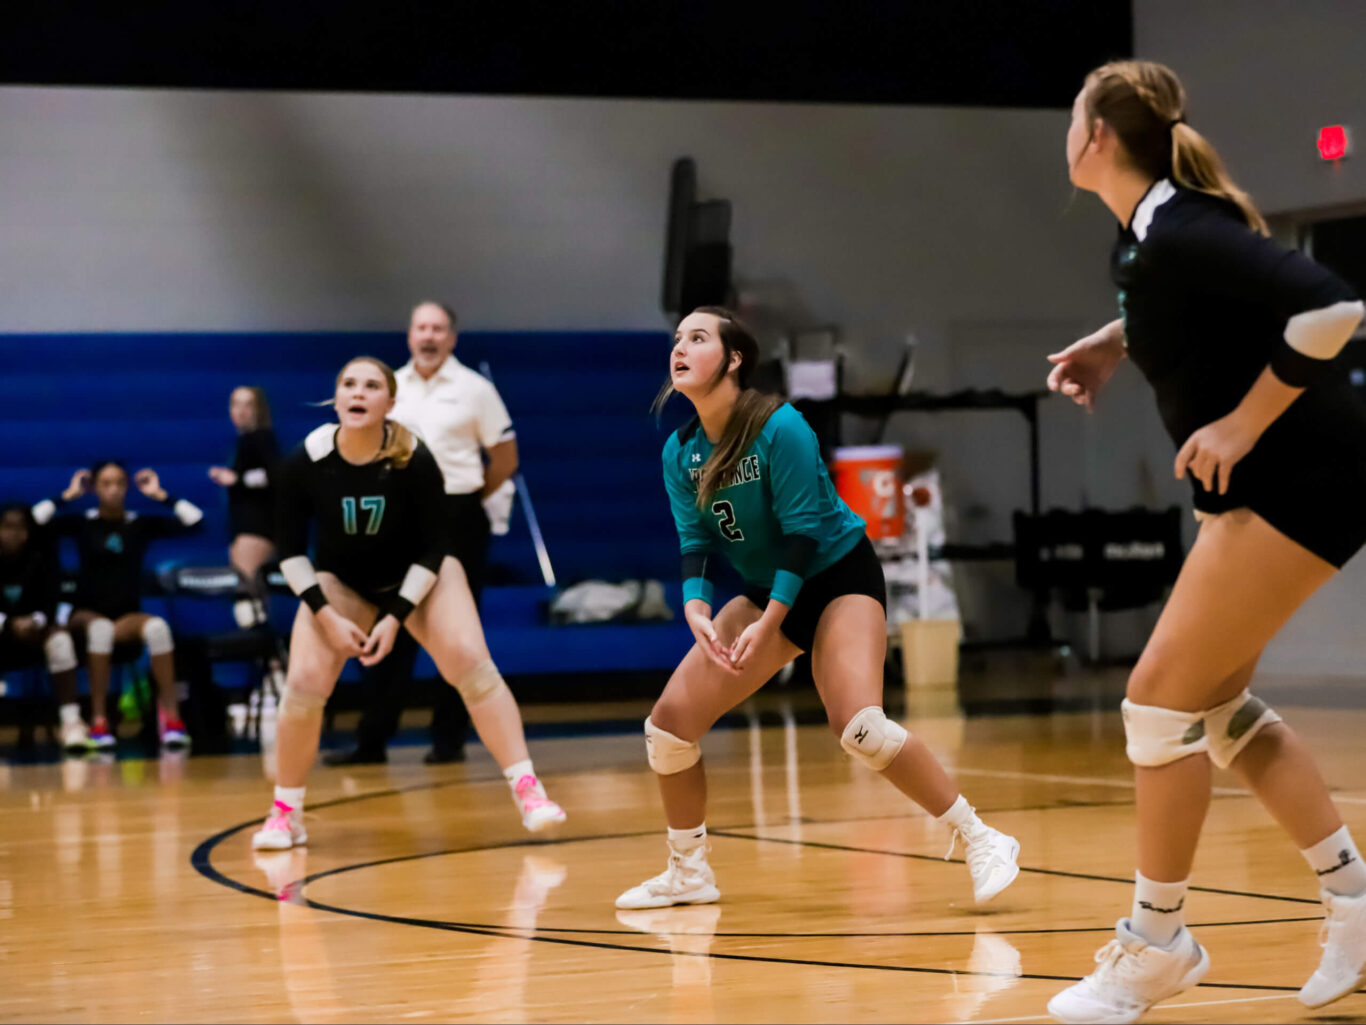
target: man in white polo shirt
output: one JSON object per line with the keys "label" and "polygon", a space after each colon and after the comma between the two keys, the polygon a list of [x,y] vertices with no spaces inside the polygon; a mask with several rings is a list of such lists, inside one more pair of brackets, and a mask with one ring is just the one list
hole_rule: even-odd
{"label": "man in white polo shirt", "polygon": [[[422,302],[412,310],[408,335],[411,360],[396,372],[398,390],[391,418],[416,432],[432,452],[444,477],[452,554],[462,563],[477,608],[480,598],[491,528],[482,501],[500,489],[518,469],[517,447],[511,419],[492,383],[454,358],[458,326],[455,311],[437,302]],[[390,655],[365,674],[370,695],[357,730],[357,748],[327,759],[333,765],[381,763],[386,760],[386,745],[397,729],[403,703],[403,692],[412,679],[418,645],[402,630]],[[442,686],[437,695],[431,727],[433,747],[425,760],[430,764],[461,760],[470,717],[454,688]]]}

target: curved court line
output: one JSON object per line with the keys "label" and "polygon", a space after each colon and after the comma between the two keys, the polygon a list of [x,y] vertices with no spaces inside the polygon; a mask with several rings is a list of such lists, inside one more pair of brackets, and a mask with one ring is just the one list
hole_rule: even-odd
{"label": "curved court line", "polygon": [[[299,882],[300,902],[317,910],[367,920],[481,936],[676,957],[687,956],[748,962],[923,974],[1004,977],[1042,981],[1076,981],[1079,977],[1028,973],[1012,974],[918,966],[873,964],[702,951],[680,951],[618,943],[542,935],[539,927],[530,935],[510,927],[409,918],[326,904],[301,894],[309,883],[329,876],[380,865],[437,856],[508,848],[549,846],[588,841],[656,835],[657,829],[630,833],[567,838],[541,842],[525,840],[389,858],[330,869],[305,878]],[[200,843],[191,854],[191,866],[208,880],[244,893],[277,902],[277,894],[235,880],[212,866],[212,851],[224,840],[257,824],[254,818],[221,831]],[[342,797],[312,806],[316,810],[372,799],[486,780],[445,780]],[[781,839],[776,842],[935,861],[947,860],[932,856]],[[1296,992],[1300,987],[1261,984],[1202,982],[1204,988],[1284,992]],[[1198,888],[1205,892],[1297,901],[1301,899]],[[723,831],[711,834],[762,842],[767,838]],[[1079,877],[1128,884],[1128,878],[1097,876]],[[1022,867],[1021,872],[1063,875],[1075,874]],[[1111,931],[1088,927],[1074,930],[1051,930],[1057,932]],[[776,939],[789,938],[786,934],[758,934]],[[631,932],[632,936],[662,935]],[[1267,920],[1267,922],[1298,921],[1294,919]],[[927,935],[959,935],[955,933],[932,933]],[[893,936],[897,934],[878,933],[873,936]],[[821,820],[832,824],[842,820]]]}

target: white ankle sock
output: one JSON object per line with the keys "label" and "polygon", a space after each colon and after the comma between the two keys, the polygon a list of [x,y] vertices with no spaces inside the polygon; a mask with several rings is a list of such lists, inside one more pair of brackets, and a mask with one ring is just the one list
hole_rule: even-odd
{"label": "white ankle sock", "polygon": [[61,705],[59,708],[59,717],[61,725],[70,725],[80,721],[80,709],[79,704],[73,702]]}
{"label": "white ankle sock", "polygon": [[526,775],[535,775],[532,762],[529,758],[508,766],[503,770],[503,774],[510,787],[514,788],[519,780]]}
{"label": "white ankle sock", "polygon": [[1320,885],[1334,894],[1352,896],[1366,892],[1366,868],[1345,824],[1337,831],[1311,847],[1300,851],[1318,876]]}
{"label": "white ankle sock", "polygon": [[668,840],[670,847],[681,853],[687,853],[705,844],[706,838],[706,831],[705,822],[697,827],[688,829],[680,829],[668,828]]}
{"label": "white ankle sock", "polygon": [[1177,882],[1159,882],[1148,879],[1140,873],[1135,872],[1136,888],[1130,919],[1130,928],[1149,943],[1166,948],[1184,925],[1183,905],[1189,883],[1189,879]]}
{"label": "white ankle sock", "polygon": [[938,821],[952,828],[966,832],[976,826],[982,826],[981,821],[976,814],[974,809],[961,794],[960,794],[952,806],[944,813],[937,817]]}
{"label": "white ankle sock", "polygon": [[294,810],[302,810],[304,803],[306,787],[287,787],[275,786],[274,800]]}

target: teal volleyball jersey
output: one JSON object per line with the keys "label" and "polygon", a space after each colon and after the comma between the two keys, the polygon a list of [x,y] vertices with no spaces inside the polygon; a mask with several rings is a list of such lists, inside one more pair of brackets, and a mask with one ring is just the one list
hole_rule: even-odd
{"label": "teal volleyball jersey", "polygon": [[698,478],[714,448],[696,418],[670,436],[663,450],[664,477],[683,555],[722,552],[751,586],[773,589],[773,597],[790,605],[802,578],[785,581],[781,560],[786,537],[803,536],[815,540],[815,553],[804,576],[814,576],[848,554],[865,534],[865,524],[838,496],[821,457],[817,437],[798,411],[784,403],[770,417],[732,475],[715,494],[706,510],[697,506]]}

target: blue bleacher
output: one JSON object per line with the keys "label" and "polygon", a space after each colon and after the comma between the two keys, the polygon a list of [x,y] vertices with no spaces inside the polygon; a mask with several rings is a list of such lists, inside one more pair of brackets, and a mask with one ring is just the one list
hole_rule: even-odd
{"label": "blue bleacher", "polygon": [[[660,475],[659,450],[684,413],[678,400],[658,427],[648,409],[665,376],[669,339],[664,332],[465,332],[456,353],[471,368],[485,359],[516,424],[523,470],[560,586],[586,579],[660,578],[668,582],[669,603],[680,616],[673,623],[555,627],[545,623],[544,609],[552,593],[544,586],[520,502],[507,536],[493,538],[484,619],[492,653],[506,675],[669,669],[687,649],[691,637],[681,619],[677,543]],[[201,533],[154,547],[151,563],[218,564],[226,563],[226,495],[207,478],[207,467],[228,461],[236,442],[225,410],[234,386],[254,383],[266,388],[282,447],[291,447],[332,412],[310,404],[331,398],[334,374],[350,356],[369,353],[398,366],[408,358],[401,331],[263,334],[0,334],[0,499],[36,500],[62,491],[74,470],[101,458],[118,458],[132,469],[154,466],[168,490],[200,504],[207,514]],[[197,633],[232,629],[226,605],[183,598],[168,602],[167,613],[177,631]],[[284,595],[274,603],[273,619],[286,630],[294,604]],[[149,503],[132,493],[129,508],[144,509]],[[424,655],[417,674],[435,673]]]}

